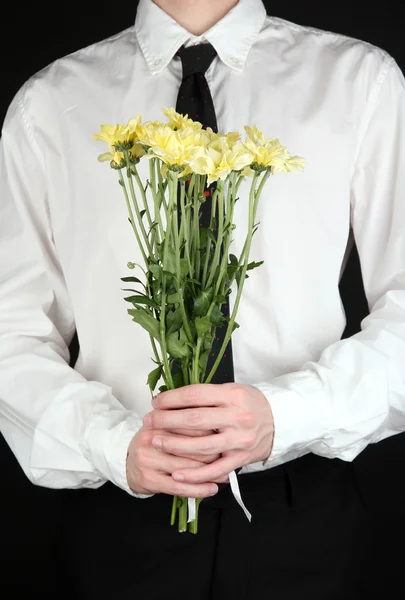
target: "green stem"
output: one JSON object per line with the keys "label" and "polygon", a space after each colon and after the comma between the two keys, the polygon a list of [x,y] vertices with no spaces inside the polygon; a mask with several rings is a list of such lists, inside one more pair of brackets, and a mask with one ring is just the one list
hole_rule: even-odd
{"label": "green stem", "polygon": [[[173,211],[173,224],[172,231],[174,239],[175,248],[176,275],[179,288],[178,291],[179,301],[184,329],[188,339],[191,344],[195,344],[193,338],[189,324],[189,320],[185,309],[182,283],[182,279],[180,263],[180,246],[178,222],[177,204]],[[177,194],[178,180],[177,174],[173,174],[173,179],[174,183],[172,184]]]}
{"label": "green stem", "polygon": [[[256,184],[259,174],[255,173],[249,197],[249,207],[248,230],[246,241],[246,252],[240,280],[240,285],[238,286],[237,295],[232,312],[222,346],[208,376],[205,381],[206,384],[210,382],[218,367],[233,331],[233,327],[238,309],[247,271],[250,250],[253,234],[253,229],[255,214],[255,208],[258,204],[256,190]],[[260,189],[264,189],[262,185]]]}
{"label": "green stem", "polygon": [[141,232],[147,249],[151,258],[153,255],[152,249],[146,232],[140,212],[133,183],[131,165],[129,161],[128,151],[125,151],[125,155],[127,163],[127,177],[131,194],[133,204],[137,218],[139,226]]}
{"label": "green stem", "polygon": [[152,228],[152,221],[150,213],[145,190],[141,180],[137,169],[136,166],[133,166],[132,171],[135,177],[138,186],[141,193],[142,198],[145,211],[149,226],[149,228]]}
{"label": "green stem", "polygon": [[194,355],[193,360],[193,368],[192,383],[199,383],[199,358],[201,347],[201,346],[203,339],[199,337],[198,337]]}
{"label": "green stem", "polygon": [[221,289],[221,294],[224,293],[224,281],[227,271],[229,249],[232,239],[232,230],[231,228],[233,220],[234,211],[236,195],[235,177],[236,173],[231,175],[228,189],[227,202],[227,206],[225,214],[225,228],[228,226],[227,230],[224,236],[222,258],[220,268],[220,273],[216,285],[214,297],[218,295],[218,294]]}
{"label": "green stem", "polygon": [[[193,192],[193,225],[194,247],[194,259],[195,257],[194,271],[196,278],[199,279],[200,273],[200,242],[199,219],[199,210],[200,206],[199,197],[199,192],[198,185],[195,185]],[[197,184],[199,181],[199,177],[196,182]]]}
{"label": "green stem", "polygon": [[180,497],[180,501],[181,499],[181,504],[179,510],[179,532],[183,532],[187,531],[187,513],[188,503],[187,498]]}
{"label": "green stem", "polygon": [[154,208],[154,220],[158,225],[160,236],[156,236],[159,241],[164,239],[164,230],[161,218],[160,209],[157,193],[156,186],[156,164],[158,159],[154,158],[149,161],[150,178],[151,186]]}
{"label": "green stem", "polygon": [[219,262],[220,253],[223,235],[224,223],[224,193],[223,195],[224,188],[222,182],[218,181],[218,186],[216,191],[217,195],[218,203],[218,221],[217,240],[214,255],[211,266],[210,274],[206,286],[209,288],[212,282],[216,272]]}
{"label": "green stem", "polygon": [[[190,247],[192,242],[190,234],[190,224],[189,219],[190,209],[189,205],[186,209],[185,196],[185,182],[182,182],[182,186],[183,186],[180,200],[181,204],[181,226],[184,232],[185,250],[185,257],[186,257],[189,269],[189,274],[192,279],[194,276],[194,268],[191,259],[190,251]],[[189,202],[186,203],[189,204]]]}
{"label": "green stem", "polygon": [[182,361],[181,367],[182,369],[184,386],[189,385],[190,381],[189,379],[188,362]]}
{"label": "green stem", "polygon": [[[173,197],[172,186],[169,189],[169,198],[168,219],[166,236],[164,240],[163,261],[162,288],[161,310],[160,323],[160,342],[162,350],[162,356],[165,372],[169,383],[168,388],[170,389],[174,389],[174,385],[170,367],[167,354],[166,339],[165,316],[166,318],[166,287],[167,277],[164,272],[167,270],[167,265],[170,241],[170,235],[172,227],[172,220],[173,214],[176,209]],[[174,205],[174,211],[173,209],[173,203]]]}
{"label": "green stem", "polygon": [[[205,289],[206,285],[206,281],[210,256],[211,246],[212,239],[207,235],[207,245],[205,259],[203,272],[202,279],[202,284],[201,289]],[[216,189],[212,197],[211,210],[210,228],[212,228],[215,217],[216,209],[216,201],[219,194]]]}
{"label": "green stem", "polygon": [[177,508],[178,498],[177,496],[173,496],[172,509],[171,513],[171,517],[170,524],[173,525],[174,525],[176,520]]}
{"label": "green stem", "polygon": [[[157,350],[156,344],[154,339],[152,335],[149,335],[152,347],[156,362],[157,362],[162,365],[162,361]],[[165,373],[163,369],[162,373],[162,377],[167,388],[168,386],[168,381]]]}
{"label": "green stem", "polygon": [[[157,166],[158,178],[159,182],[158,186],[160,193],[160,203],[159,210],[160,212],[160,207],[163,205],[166,217],[167,220],[168,216],[168,205],[166,201],[165,193],[166,187],[163,181],[163,177],[161,171],[161,166]],[[166,182],[166,185],[168,185],[168,182]]]}
{"label": "green stem", "polygon": [[122,174],[122,170],[119,170],[119,176],[124,194],[127,206],[128,211],[130,216],[131,225],[139,247],[143,257],[146,266],[148,264],[148,260],[142,243],[137,229],[135,225],[134,215],[133,214],[125,182],[124,178]]}

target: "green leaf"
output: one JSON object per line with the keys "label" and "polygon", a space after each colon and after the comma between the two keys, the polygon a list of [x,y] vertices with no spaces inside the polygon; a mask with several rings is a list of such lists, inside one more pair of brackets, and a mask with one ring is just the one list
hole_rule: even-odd
{"label": "green leaf", "polygon": [[167,386],[165,385],[163,385],[158,388],[159,390],[159,392],[164,392],[168,390]]}
{"label": "green leaf", "polygon": [[180,268],[181,276],[184,277],[189,273],[189,267],[188,262],[186,258],[182,258],[181,260],[180,258]]}
{"label": "green leaf", "polygon": [[214,302],[220,306],[226,301],[226,297],[223,295],[218,295],[214,297]]}
{"label": "green leaf", "polygon": [[182,387],[183,387],[184,383],[183,375],[182,371],[178,371],[175,375],[172,376],[172,378],[175,390],[176,389]]}
{"label": "green leaf", "polygon": [[252,261],[254,262],[249,263],[247,267],[247,271],[252,270],[260,266],[265,262],[263,261],[256,262]]}
{"label": "green leaf", "polygon": [[148,267],[149,271],[150,271],[155,279],[160,279],[162,272],[162,268],[160,265],[156,264],[150,264]]}
{"label": "green leaf", "polygon": [[128,313],[133,317],[133,321],[139,324],[160,343],[160,324],[149,312],[142,308],[137,308],[133,309],[128,309]]}
{"label": "green leaf", "polygon": [[228,264],[227,269],[227,275],[229,279],[233,278],[239,269],[240,268],[236,265],[232,264]]}
{"label": "green leaf", "polygon": [[159,365],[158,367],[150,372],[147,379],[147,384],[148,384],[151,391],[152,392],[153,392],[162,374],[163,369],[162,365]]}
{"label": "green leaf", "polygon": [[125,300],[132,303],[133,304],[141,304],[155,308],[159,308],[159,305],[152,299],[147,297],[147,296],[146,296],[135,295],[124,298],[124,300]]}
{"label": "green leaf", "polygon": [[125,282],[130,282],[139,283],[145,287],[144,283],[136,277],[130,276],[128,277],[124,277],[120,279]]}
{"label": "green leaf", "polygon": [[213,230],[212,229],[208,229],[208,237],[215,243],[217,243],[217,238]]}
{"label": "green leaf", "polygon": [[174,246],[170,243],[167,255],[167,262],[166,269],[164,269],[170,273],[170,274],[175,275],[176,271],[176,255]]}
{"label": "green leaf", "polygon": [[167,334],[169,334],[176,331],[181,328],[182,322],[182,317],[181,310],[182,309],[178,308],[177,309],[173,311],[169,311],[166,316],[166,322]]}
{"label": "green leaf", "polygon": [[201,353],[199,359],[199,368],[203,371],[201,372],[205,373],[208,360],[210,352],[208,351]]}
{"label": "green leaf", "polygon": [[163,261],[163,246],[164,242],[161,242],[156,244],[156,248],[158,257],[161,262]]}
{"label": "green leaf", "polygon": [[146,212],[146,209],[144,209],[140,211],[140,214],[141,220]]}
{"label": "green leaf", "polygon": [[223,326],[226,322],[226,320],[222,313],[220,309],[216,304],[211,311],[210,322],[217,327],[219,327]]}
{"label": "green leaf", "polygon": [[186,285],[187,283],[191,283],[196,285],[201,286],[201,282],[196,279],[189,278],[185,281]]}
{"label": "green leaf", "polygon": [[238,323],[234,322],[232,328],[232,332],[230,333],[233,333],[236,329],[240,327]]}
{"label": "green leaf", "polygon": [[168,352],[171,357],[180,359],[187,358],[191,356],[191,350],[188,344],[186,335],[183,328],[170,334],[166,336],[167,349]]}
{"label": "green leaf", "polygon": [[238,263],[238,260],[236,256],[232,254],[230,254],[229,257],[230,262],[232,265],[236,265],[237,267]]}
{"label": "green leaf", "polygon": [[200,292],[194,301],[193,307],[194,313],[198,316],[204,316],[207,312],[209,308],[210,304],[210,299],[212,288],[208,289],[210,290]]}
{"label": "green leaf", "polygon": [[167,303],[170,304],[175,304],[180,302],[180,298],[179,293],[172,293],[167,296]]}
{"label": "green leaf", "polygon": [[199,338],[203,337],[210,329],[211,327],[211,323],[210,319],[208,315],[205,316],[201,318],[199,317],[195,319],[195,323],[197,334]]}

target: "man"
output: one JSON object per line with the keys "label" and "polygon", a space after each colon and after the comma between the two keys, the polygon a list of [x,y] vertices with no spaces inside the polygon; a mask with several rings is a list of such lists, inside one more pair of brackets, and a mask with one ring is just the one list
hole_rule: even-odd
{"label": "man", "polygon": [[[194,600],[228,598],[359,598],[366,590],[361,563],[367,560],[368,533],[350,462],[368,445],[405,429],[405,271],[403,138],[405,122],[405,81],[397,65],[385,51],[362,42],[267,16],[261,0],[140,0],[135,27],[53,63],[30,79],[13,99],[3,127],[1,163],[0,385],[2,432],[28,477],[36,484],[56,488],[92,488],[86,492],[74,492],[66,514],[62,553],[79,598],[120,598],[129,595],[176,598],[185,593]],[[139,113],[145,119],[160,119],[162,106],[175,106],[184,72],[179,49],[209,42],[217,54],[205,74],[213,99],[219,131],[242,131],[245,124],[254,124],[308,161],[305,174],[271,179],[263,196],[252,256],[265,262],[247,283],[238,315],[240,327],[233,339],[234,383],[192,386],[158,395],[151,406],[145,379],[151,365],[148,335],[128,320],[119,284],[129,259],[140,263],[114,176],[97,163],[98,146],[90,137],[103,122],[123,122]],[[370,312],[359,334],[340,341],[345,322],[338,289],[352,228],[359,252]],[[172,494],[205,498],[200,507],[200,527],[198,535],[180,534],[168,525]],[[226,485],[217,489],[237,469],[242,496],[254,519],[249,523]],[[81,352],[74,370],[68,367],[68,347],[77,326]],[[243,211],[236,211],[235,245],[242,237]]]}

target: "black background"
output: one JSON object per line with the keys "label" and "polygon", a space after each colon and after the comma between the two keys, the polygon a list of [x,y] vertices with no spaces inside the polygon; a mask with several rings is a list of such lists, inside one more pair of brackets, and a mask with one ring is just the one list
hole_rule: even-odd
{"label": "black background", "polygon": [[[0,124],[11,100],[21,85],[33,74],[56,59],[98,41],[132,25],[135,18],[137,3],[99,2],[74,0],[49,4],[37,2],[1,2],[0,71],[1,90],[0,99]],[[1,480],[0,590],[7,590],[6,598],[14,597],[9,584],[30,593],[31,597],[53,593],[60,597],[68,594],[68,582],[64,567],[58,560],[58,527],[64,511],[68,509],[71,492],[50,490],[36,487],[28,482],[4,441],[0,440]],[[396,584],[400,598],[405,595],[401,585],[402,560],[405,529],[405,497],[403,482],[405,470],[405,433],[367,448],[355,461],[360,490],[374,530],[375,548],[375,564],[370,565],[369,578],[375,581],[375,597],[391,598]],[[401,14],[402,0],[386,0],[382,4],[354,0],[350,2],[332,2],[316,1],[281,3],[265,1],[268,13],[300,24],[336,32],[367,41],[388,50],[405,73],[405,50]],[[345,338],[359,330],[361,320],[368,312],[357,253],[354,248],[339,289],[348,316]],[[71,349],[71,365],[75,360],[78,346],[74,343]]]}

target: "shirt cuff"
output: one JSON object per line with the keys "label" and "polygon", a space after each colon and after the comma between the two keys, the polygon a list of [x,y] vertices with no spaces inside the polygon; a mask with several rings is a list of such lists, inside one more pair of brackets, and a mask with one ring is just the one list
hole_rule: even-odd
{"label": "shirt cuff", "polygon": [[83,453],[105,480],[109,480],[132,496],[139,498],[151,498],[154,494],[146,495],[133,492],[128,484],[126,472],[126,465],[128,448],[134,436],[143,424],[139,416],[131,411],[122,410],[110,410],[97,414],[86,428],[83,439],[82,447]]}
{"label": "shirt cuff", "polygon": [[[299,371],[278,377],[269,382],[262,382],[252,385],[262,392],[267,399],[271,407],[274,421],[274,437],[273,446],[270,456],[262,463],[262,467],[272,467],[312,452],[324,454],[327,446],[326,441],[330,427],[330,416],[328,404],[328,398],[322,381],[310,371]],[[331,454],[331,448],[327,454]]]}

